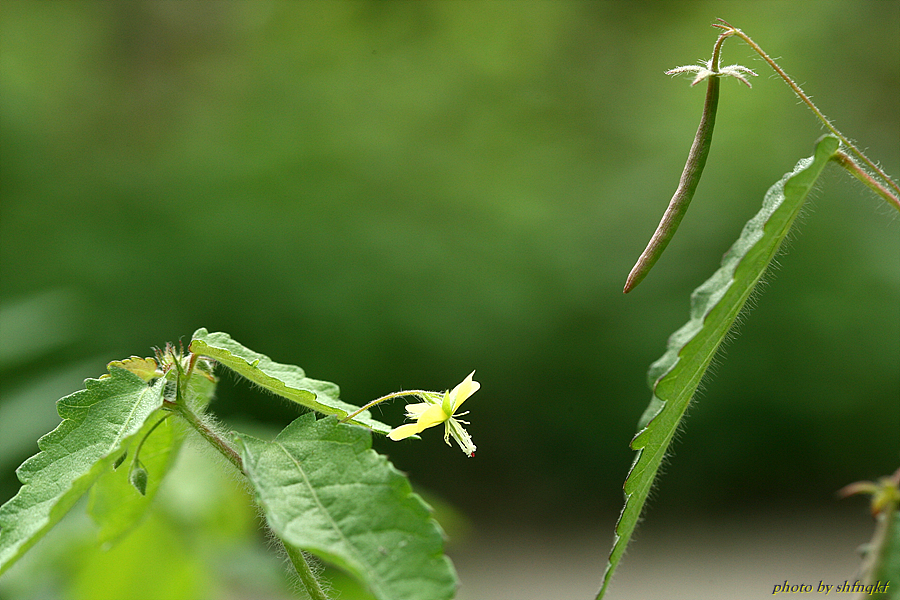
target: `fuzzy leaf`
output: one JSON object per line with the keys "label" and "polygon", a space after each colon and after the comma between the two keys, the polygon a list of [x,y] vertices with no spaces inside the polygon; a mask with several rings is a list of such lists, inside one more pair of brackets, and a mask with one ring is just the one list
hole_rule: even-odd
{"label": "fuzzy leaf", "polygon": [[[120,541],[143,521],[162,481],[174,464],[186,435],[187,425],[181,419],[171,417],[159,422],[167,412],[159,410],[148,419],[131,447],[117,459],[111,470],[107,470],[90,489],[89,513],[100,527],[98,540],[105,549]],[[202,411],[209,403],[215,391],[216,383],[210,372],[198,363],[188,383],[185,396],[192,410]],[[125,361],[117,361],[111,364],[125,368],[148,381],[162,374],[156,371],[155,360],[133,358]],[[133,480],[136,471],[131,471],[131,461],[138,458],[147,477],[142,495],[136,487]],[[169,382],[174,380],[174,369],[168,372]],[[144,439],[138,457],[136,445]]]}
{"label": "fuzzy leaf", "polygon": [[312,553],[358,577],[378,600],[439,600],[453,598],[458,582],[452,564],[444,554],[441,529],[430,515],[430,509],[412,490],[408,480],[384,457],[371,450],[371,434],[363,429],[340,426],[335,416],[317,420],[311,412],[296,419],[271,442],[240,434],[244,468],[272,530],[287,544]]}
{"label": "fuzzy leaf", "polygon": [[663,457],[698,386],[721,343],[780,247],[812,187],[840,144],[836,137],[825,136],[819,140],[813,157],[800,160],[795,169],[770,188],[764,199],[762,208],[745,226],[739,238],[723,258],[721,268],[692,294],[690,320],[670,337],[666,353],[650,367],[648,376],[653,395],[639,423],[638,432],[630,444],[637,454],[624,486],[625,504],[616,527],[615,539],[598,599],[602,598],[632,534]]}
{"label": "fuzzy leaf", "polygon": [[[339,400],[339,389],[337,385],[329,382],[307,378],[300,367],[274,362],[269,357],[248,349],[234,340],[226,332],[209,333],[204,327],[194,333],[190,348],[191,352],[212,358],[257,385],[275,394],[324,414],[343,418],[360,408]],[[350,421],[383,434],[389,433],[390,427],[371,418],[367,410]]]}
{"label": "fuzzy leaf", "polygon": [[38,440],[39,453],[25,461],[16,472],[23,485],[15,496],[0,508],[0,575],[4,572],[62,518],[98,477],[112,466],[125,450],[133,437],[143,426],[147,418],[162,406],[165,379],[155,380],[150,386],[139,375],[110,363],[108,375],[85,381],[86,389],[60,399],[57,403],[57,410],[63,421],[56,429]]}
{"label": "fuzzy leaf", "polygon": [[[109,548],[120,541],[143,521],[162,481],[174,464],[188,429],[187,424],[180,419],[171,417],[160,421],[167,413],[161,409],[149,418],[130,449],[113,463],[113,470],[106,471],[91,488],[88,511],[100,528],[99,541],[104,548]],[[213,397],[216,386],[215,379],[205,365],[198,362],[185,390],[185,397],[192,410],[203,411]],[[148,381],[163,374],[155,369],[156,362],[151,359],[132,359],[110,363],[131,371]],[[135,484],[135,471],[131,471],[131,460],[139,459],[146,476],[142,494]],[[175,371],[170,369],[167,376],[170,382],[174,381]],[[136,447],[140,440],[144,440],[139,453]]]}
{"label": "fuzzy leaf", "polygon": [[[105,472],[90,489],[88,511],[100,527],[99,541],[105,548],[119,541],[143,520],[163,479],[173,465],[185,435],[185,425],[178,419],[170,417],[157,426],[146,439],[141,449],[139,458],[147,477],[143,495],[138,492],[130,478],[131,456],[120,465]],[[146,423],[132,445],[131,454],[135,452],[135,446],[166,413],[157,410]]]}

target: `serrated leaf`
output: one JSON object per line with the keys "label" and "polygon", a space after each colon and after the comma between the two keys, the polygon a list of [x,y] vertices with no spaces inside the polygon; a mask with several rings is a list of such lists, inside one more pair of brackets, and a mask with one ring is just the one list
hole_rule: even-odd
{"label": "serrated leaf", "polygon": [[149,418],[132,445],[132,453],[137,442],[142,439],[156,426],[146,439],[140,450],[139,458],[147,475],[144,495],[139,494],[130,480],[130,461],[119,469],[105,472],[90,489],[89,513],[100,527],[99,542],[105,547],[120,540],[141,523],[165,476],[173,465],[185,435],[185,427],[181,420],[170,417],[157,426],[157,422],[167,413],[160,410]]}
{"label": "serrated leaf", "polygon": [[[194,332],[190,348],[191,352],[209,357],[261,387],[280,396],[324,414],[343,418],[360,408],[339,400],[339,389],[336,384],[308,378],[300,367],[274,362],[267,356],[253,351],[243,346],[231,338],[228,334],[220,332],[209,333],[204,327]],[[392,427],[371,418],[367,410],[350,421],[386,435]]]}
{"label": "serrated leaf", "polygon": [[0,507],[0,575],[4,572],[48,530],[57,523],[98,477],[112,466],[151,414],[162,406],[164,381],[160,379],[149,385],[136,374],[111,364],[108,375],[85,381],[86,389],[60,399],[57,403],[57,410],[63,421],[56,429],[37,440],[41,452],[25,461],[16,471],[22,486],[16,496]]}
{"label": "serrated leaf", "polygon": [[[88,512],[99,526],[98,540],[106,550],[120,541],[142,522],[163,480],[174,464],[188,429],[186,423],[173,415],[160,421],[168,412],[159,410],[149,418],[128,451],[117,460],[113,471],[105,471],[91,488]],[[208,405],[215,391],[215,379],[198,363],[188,383],[185,394],[191,409],[201,411]],[[143,496],[136,487],[131,462],[135,458],[139,460],[146,474]],[[140,369],[140,362],[120,361],[138,367],[128,369],[148,381],[158,375],[153,361],[154,370]],[[144,440],[137,457],[137,444]],[[129,463],[124,467],[116,468],[127,459]],[[170,382],[175,374],[173,370],[169,372]],[[119,366],[120,360],[110,364]]]}
{"label": "serrated leaf", "polygon": [[624,485],[625,503],[617,524],[615,540],[597,599],[602,598],[635,527],[662,460],[693,395],[723,340],[787,235],[812,187],[839,145],[837,138],[825,135],[818,143],[813,156],[799,161],[795,169],[770,188],[764,199],[762,208],[745,226],[739,238],[723,258],[720,269],[691,295],[690,320],[670,337],[665,354],[650,367],[649,376],[653,396],[639,423],[639,429],[630,446],[638,452]]}
{"label": "serrated leaf", "polygon": [[384,457],[371,450],[371,434],[363,429],[340,426],[335,416],[317,420],[311,412],[296,419],[271,442],[240,434],[244,468],[272,530],[288,544],[316,555],[350,573],[362,581],[379,600],[439,600],[453,598],[457,582],[453,566],[443,552],[442,534],[427,505],[413,492],[407,479]]}

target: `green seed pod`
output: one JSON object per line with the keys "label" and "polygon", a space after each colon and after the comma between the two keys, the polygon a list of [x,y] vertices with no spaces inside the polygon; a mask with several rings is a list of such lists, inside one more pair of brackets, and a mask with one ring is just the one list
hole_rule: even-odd
{"label": "green seed pod", "polygon": [[678,186],[655,232],[627,278],[624,293],[628,293],[632,289],[644,278],[658,259],[673,236],[687,210],[695,192],[708,156],[712,138],[719,96],[719,76],[709,76],[706,98],[700,123]]}

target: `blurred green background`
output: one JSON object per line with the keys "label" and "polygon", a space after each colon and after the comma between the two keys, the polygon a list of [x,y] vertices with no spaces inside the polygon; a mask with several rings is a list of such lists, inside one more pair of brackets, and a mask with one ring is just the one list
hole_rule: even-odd
{"label": "blurred green background", "polygon": [[[583,2],[533,2],[10,2],[0,5],[0,168],[0,270],[2,398],[0,402],[0,502],[16,494],[15,466],[36,451],[35,439],[58,424],[53,401],[105,371],[105,363],[188,337],[198,327],[228,332],[246,346],[342,386],[342,398],[357,405],[400,388],[446,389],[475,369],[483,388],[467,405],[478,453],[472,461],[443,445],[439,432],[408,443],[374,442],[422,489],[472,523],[575,526],[619,510],[635,425],[649,398],[645,370],[663,352],[667,336],[687,320],[689,293],[710,275],[770,186],[811,150],[822,129],[782,82],[739,40],[726,42],[722,60],[757,69],[753,90],[725,81],[711,157],[689,215],[665,255],[639,289],[624,297],[621,286],[674,190],[699,117],[704,90],[662,72],[710,56],[719,16],[752,35],[813,97],[825,113],[894,176],[900,174],[900,3],[887,1]],[[900,230],[896,213],[835,168],[825,176],[789,249],[703,387],[656,491],[652,511],[699,513],[834,503],[834,491],[848,482],[893,472],[900,457]],[[225,376],[212,409],[227,423],[284,427],[297,409]],[[403,405],[383,407],[383,420],[400,423]]]}

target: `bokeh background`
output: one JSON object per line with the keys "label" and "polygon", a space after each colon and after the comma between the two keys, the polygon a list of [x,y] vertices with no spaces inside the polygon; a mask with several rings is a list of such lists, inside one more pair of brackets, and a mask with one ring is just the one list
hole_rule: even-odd
{"label": "bokeh background", "polygon": [[[597,531],[573,562],[590,553],[589,593],[598,587],[632,454],[627,446],[649,397],[645,372],[687,317],[689,293],[709,276],[771,185],[811,150],[822,129],[784,84],[739,40],[726,42],[723,61],[757,69],[753,89],[725,80],[712,153],[690,213],[651,276],[627,297],[620,289],[674,190],[699,117],[704,92],[662,72],[710,56],[719,16],[748,32],[811,94],[825,113],[894,176],[900,173],[900,3],[892,1],[622,2],[613,1],[153,2],[4,2],[0,8],[0,368],[0,502],[16,494],[15,466],[37,451],[35,440],[58,424],[54,402],[105,371],[105,363],[189,337],[197,327],[226,331],[247,346],[341,386],[343,399],[359,404],[400,388],[451,388],[474,368],[483,388],[467,405],[478,452],[473,460],[442,444],[439,433],[405,443],[374,441],[434,504],[458,555],[466,598],[527,597],[466,590],[466,572],[485,579],[488,566],[465,561],[508,532],[538,532],[558,542],[574,532]],[[896,213],[841,171],[828,171],[788,248],[692,408],[646,514],[653,521],[835,511],[834,491],[847,483],[892,473],[900,458],[900,228]],[[47,597],[98,598],[92,576],[131,584],[149,571],[122,567],[155,555],[188,583],[152,592],[158,598],[244,598],[288,594],[239,485],[211,473],[209,489],[187,474],[160,499],[160,508],[122,549],[92,554],[87,523],[75,514],[0,586],[8,597],[34,597],[36,584]],[[296,408],[225,376],[212,410],[231,426],[279,429],[297,415]],[[383,407],[383,420],[399,424],[403,405]],[[865,513],[865,502],[844,501],[841,509]],[[208,455],[185,458],[207,473]],[[191,539],[173,550],[171,530]],[[203,500],[206,488],[229,500]],[[28,569],[54,573],[35,582]]]}

